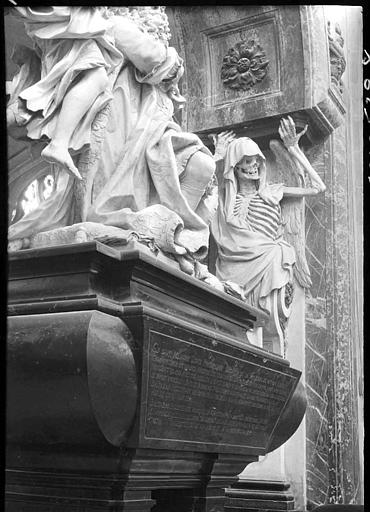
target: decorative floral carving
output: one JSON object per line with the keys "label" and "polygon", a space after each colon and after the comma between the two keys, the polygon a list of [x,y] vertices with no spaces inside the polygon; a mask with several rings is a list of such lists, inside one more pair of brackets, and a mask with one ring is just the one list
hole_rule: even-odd
{"label": "decorative floral carving", "polygon": [[346,61],[344,57],[344,41],[339,24],[335,24],[335,33],[332,37],[331,30],[331,25],[329,20],[328,23],[328,28],[329,50],[330,57],[331,77],[331,81],[334,85],[338,87],[342,94],[344,87],[343,81],[341,79],[346,67]]}
{"label": "decorative floral carving", "polygon": [[285,307],[288,308],[290,307],[293,301],[294,295],[294,286],[293,282],[288,282],[285,287],[285,294],[284,299]]}
{"label": "decorative floral carving", "polygon": [[258,82],[262,81],[266,75],[269,62],[265,57],[265,53],[261,46],[257,40],[252,39],[247,41],[241,41],[228,51],[227,55],[224,57],[221,69],[221,78],[225,86],[234,89],[239,89],[246,90],[251,88]]}

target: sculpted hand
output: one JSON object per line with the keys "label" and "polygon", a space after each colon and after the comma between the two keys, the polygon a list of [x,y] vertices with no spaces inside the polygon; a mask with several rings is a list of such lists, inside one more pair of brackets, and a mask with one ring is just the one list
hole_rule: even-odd
{"label": "sculpted hand", "polygon": [[[322,192],[326,189],[325,185],[318,174],[314,169],[309,161],[299,146],[298,141],[307,130],[308,129],[308,125],[298,134],[296,134],[296,128],[293,119],[289,116],[286,118],[281,119],[279,129],[280,136],[286,148],[296,161],[299,166],[303,166],[298,168],[298,174],[302,177],[304,183],[304,173],[306,172],[311,179],[312,187],[315,191],[314,193]],[[286,194],[289,188],[285,186]],[[305,195],[309,195],[307,192]]]}
{"label": "sculpted hand", "polygon": [[296,130],[295,124],[293,120],[289,115],[287,118],[281,118],[280,125],[278,130],[281,138],[284,144],[288,150],[293,147],[297,148],[299,140],[306,132],[308,128],[307,124],[304,129],[297,135]]}
{"label": "sculpted hand", "polygon": [[220,133],[216,135],[212,134],[211,135],[215,148],[214,159],[224,159],[226,154],[227,148],[229,145],[236,137],[235,132],[231,131],[220,132]]}
{"label": "sculpted hand", "polygon": [[182,76],[184,72],[184,68],[181,62],[177,62],[172,68],[169,73],[167,78],[162,81],[162,87],[167,93],[171,100],[178,104],[178,108],[183,108],[186,102],[186,98],[181,95],[177,84]]}

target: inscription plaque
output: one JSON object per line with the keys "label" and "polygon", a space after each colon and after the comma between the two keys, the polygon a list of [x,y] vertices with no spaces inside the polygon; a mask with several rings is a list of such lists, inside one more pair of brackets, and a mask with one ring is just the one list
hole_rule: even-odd
{"label": "inscription plaque", "polygon": [[147,397],[145,411],[145,438],[154,440],[179,441],[183,443],[200,443],[257,448],[263,450],[267,448],[271,434],[297,382],[297,376],[289,373],[289,367],[279,371],[262,364],[262,356],[253,362],[226,354],[218,350],[223,344],[215,343],[215,349],[154,331],[150,331],[148,343]]}

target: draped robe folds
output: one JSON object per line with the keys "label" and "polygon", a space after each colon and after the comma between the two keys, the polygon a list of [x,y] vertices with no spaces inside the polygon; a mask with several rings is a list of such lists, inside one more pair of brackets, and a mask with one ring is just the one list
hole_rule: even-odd
{"label": "draped robe folds", "polygon": [[[128,210],[136,212],[154,204],[161,204],[180,216],[186,228],[196,230],[204,230],[206,225],[199,215],[191,209],[181,191],[179,179],[190,157],[199,150],[211,155],[195,134],[182,132],[179,126],[172,121],[173,109],[172,102],[164,92],[150,83],[140,83],[141,78],[130,63],[119,75],[114,88],[114,99],[112,112],[103,144],[103,148],[97,175],[101,176],[106,175],[107,181],[92,203],[88,216],[88,220],[126,228],[125,216],[129,215]],[[156,73],[149,80],[154,83]]]}
{"label": "draped robe folds", "polygon": [[[292,279],[292,268],[295,261],[295,253],[293,248],[280,237],[274,240],[260,232],[252,230],[246,219],[236,216],[233,212],[237,190],[237,185],[232,166],[225,166],[225,173],[220,160],[217,165],[217,169],[219,188],[219,205],[211,226],[211,231],[218,247],[218,257],[216,263],[216,276],[222,281],[231,281],[241,286],[249,303],[271,313],[270,295],[273,290],[280,289]],[[265,183],[265,175],[260,182],[260,196],[273,203],[277,204],[282,199],[282,185],[269,185]],[[263,183],[263,192],[261,189]]]}
{"label": "draped robe folds", "polygon": [[[77,151],[90,142],[90,126],[96,115],[112,97],[110,90],[123,59],[122,53],[115,47],[111,28],[108,20],[104,19],[97,8],[72,7],[14,7],[25,24],[26,32],[34,42],[36,52],[40,58],[40,68],[24,69],[28,75],[25,79],[22,72],[15,78],[10,103],[17,100],[18,106],[16,117],[27,123],[27,137],[33,140],[39,140],[43,138],[51,138],[55,130],[59,111],[65,95],[79,74],[87,70],[101,67],[105,68],[110,84],[103,93],[99,95],[81,120],[71,137],[70,148]],[[25,82],[29,87],[23,88]],[[33,76],[29,76],[30,70]]]}
{"label": "draped robe folds", "polygon": [[[113,97],[100,157],[97,163],[93,188],[85,221],[95,222],[135,231],[141,220],[140,213],[158,204],[166,208],[170,218],[162,219],[160,229],[166,231],[166,221],[174,222],[193,238],[193,250],[198,250],[208,244],[208,225],[201,217],[205,205],[202,199],[196,211],[192,210],[181,190],[180,181],[189,159],[198,151],[212,155],[196,135],[182,132],[180,127],[172,120],[173,112],[172,102],[158,84],[167,76],[174,63],[174,48],[167,48],[165,60],[158,65],[157,55],[153,55],[153,67],[149,73],[144,73],[135,68],[135,42],[130,40],[130,62],[124,54],[121,66],[112,90]],[[55,193],[9,228],[9,240],[31,236],[36,233],[69,225],[73,216],[73,178],[62,171],[59,175]],[[147,65],[150,60],[151,46],[145,49]],[[138,61],[143,61],[142,56],[138,53]]]}

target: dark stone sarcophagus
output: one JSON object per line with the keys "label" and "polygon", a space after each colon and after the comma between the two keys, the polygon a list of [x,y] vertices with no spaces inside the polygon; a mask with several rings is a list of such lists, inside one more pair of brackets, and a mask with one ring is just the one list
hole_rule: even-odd
{"label": "dark stone sarcophagus", "polygon": [[7,392],[7,511],[15,511],[166,510],[224,511],[225,492],[245,466],[283,443],[297,428],[304,414],[304,401],[297,388],[300,372],[290,367],[288,361],[246,343],[245,330],[264,315],[237,299],[215,290],[159,261],[143,246],[131,242],[124,247],[112,247],[96,242],[61,247],[27,250],[11,254],[9,264],[9,302]]}

